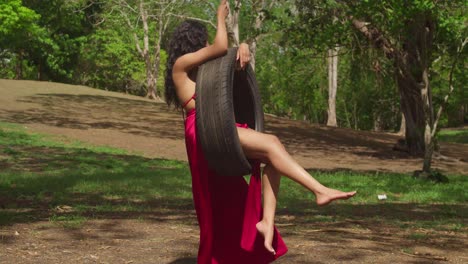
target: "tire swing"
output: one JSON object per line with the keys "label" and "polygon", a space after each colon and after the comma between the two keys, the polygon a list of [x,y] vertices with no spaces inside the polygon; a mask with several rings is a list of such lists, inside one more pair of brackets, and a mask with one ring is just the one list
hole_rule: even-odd
{"label": "tire swing", "polygon": [[244,70],[236,70],[236,60],[237,48],[230,48],[225,56],[206,62],[198,68],[196,87],[196,122],[198,139],[208,163],[209,167],[221,175],[230,176],[241,176],[249,174],[252,168],[241,147],[235,123],[247,124],[250,128],[260,132],[264,132],[264,118],[259,91],[253,70],[249,64]]}

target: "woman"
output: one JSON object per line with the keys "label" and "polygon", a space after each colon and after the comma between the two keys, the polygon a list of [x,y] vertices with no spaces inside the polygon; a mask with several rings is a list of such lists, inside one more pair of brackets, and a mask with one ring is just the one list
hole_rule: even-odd
{"label": "woman", "polygon": [[[317,205],[325,205],[336,199],[347,199],[354,196],[356,192],[343,192],[325,187],[308,174],[287,152],[277,137],[259,132],[237,124],[239,139],[245,155],[252,160],[257,160],[266,164],[260,184],[259,163],[254,168],[249,187],[243,177],[222,177],[210,170],[196,139],[195,107],[196,101],[195,90],[197,67],[207,61],[226,54],[228,46],[225,18],[229,12],[227,0],[221,0],[217,13],[217,30],[213,45],[208,45],[206,28],[196,21],[185,21],[175,30],[170,45],[166,74],[165,93],[167,103],[183,108],[187,114],[185,122],[186,145],[192,177],[192,189],[197,216],[200,227],[200,242],[198,256],[198,263],[269,263],[286,253],[287,249],[279,234],[274,227],[276,201],[281,175],[285,175],[303,186],[315,194]],[[249,61],[249,53],[247,44],[240,44],[237,57],[243,68]],[[261,198],[257,195],[262,193],[263,187],[263,212],[256,213],[260,208]],[[258,232],[262,236],[255,236]]]}

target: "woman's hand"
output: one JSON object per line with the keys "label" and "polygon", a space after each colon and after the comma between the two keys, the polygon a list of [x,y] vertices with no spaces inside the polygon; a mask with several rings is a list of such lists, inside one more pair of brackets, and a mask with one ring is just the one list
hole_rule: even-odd
{"label": "woman's hand", "polygon": [[250,53],[249,46],[245,43],[241,43],[238,49],[237,54],[236,60],[238,60],[240,65],[240,69],[244,69],[246,65],[250,62]]}
{"label": "woman's hand", "polygon": [[221,19],[225,19],[229,13],[229,2],[228,4],[227,0],[221,0],[220,4],[218,8],[217,13],[218,20]]}

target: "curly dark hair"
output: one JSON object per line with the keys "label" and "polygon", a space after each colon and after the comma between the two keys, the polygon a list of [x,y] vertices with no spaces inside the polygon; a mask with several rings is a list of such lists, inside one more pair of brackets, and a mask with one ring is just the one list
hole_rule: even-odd
{"label": "curly dark hair", "polygon": [[194,52],[206,46],[208,35],[206,27],[202,24],[196,21],[190,20],[186,20],[179,25],[174,31],[170,43],[168,53],[168,57],[166,65],[165,82],[165,99],[168,106],[173,104],[176,109],[181,108],[181,103],[178,98],[172,76],[172,71],[175,61],[181,56],[188,53]]}

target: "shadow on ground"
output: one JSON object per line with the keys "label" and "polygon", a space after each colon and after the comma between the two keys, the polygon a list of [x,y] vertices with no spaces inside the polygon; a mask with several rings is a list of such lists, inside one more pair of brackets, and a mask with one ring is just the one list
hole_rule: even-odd
{"label": "shadow on ground", "polygon": [[108,129],[141,136],[174,139],[182,139],[184,131],[183,127],[182,114],[179,115],[175,112],[170,112],[166,104],[108,96],[92,95],[50,94],[39,94],[32,96],[26,97],[17,101],[24,103],[39,105],[39,107],[31,108],[19,111],[15,110],[4,110],[2,115],[4,120],[9,122],[26,124],[31,123],[40,124],[58,127],[84,130],[91,129]]}
{"label": "shadow on ground", "polygon": [[[96,241],[96,247],[121,247],[125,241],[140,250],[142,244],[147,248],[163,246],[173,260],[163,263],[195,263],[198,227],[191,196],[189,171],[185,163],[159,159],[149,159],[138,156],[100,153],[82,149],[13,145],[8,147],[0,146],[0,152],[5,158],[2,162],[8,172],[0,180],[0,230],[9,230],[18,226],[34,226],[34,232],[44,234],[42,240],[30,243],[45,243],[52,248],[65,242],[80,243],[81,251],[86,250],[86,245],[78,241]],[[467,247],[463,237],[451,232],[440,231],[420,234],[415,232],[423,232],[446,225],[463,226],[467,219],[468,209],[467,204],[431,204],[427,205],[406,203],[359,204],[336,203],[326,207],[316,207],[310,201],[299,198],[293,201],[294,209],[278,209],[277,223],[282,236],[289,241],[292,253],[285,256],[279,263],[310,263],[314,255],[305,256],[297,253],[318,250],[322,260],[328,257],[335,262],[365,262],[378,254],[386,254],[390,256],[403,248],[411,248],[415,244],[446,252],[461,252]],[[19,241],[33,236],[17,236],[10,234],[1,234],[0,246],[17,249]],[[77,226],[65,226],[57,231],[56,227],[43,224],[48,222],[67,224],[78,222]],[[351,251],[348,245],[354,245],[358,241],[363,244]],[[67,258],[60,251],[57,258]],[[158,240],[163,234],[165,241]],[[414,259],[414,263],[423,262]]]}
{"label": "shadow on ground", "polygon": [[182,258],[178,259],[167,264],[191,264],[196,263],[197,259],[195,258]]}
{"label": "shadow on ground", "polygon": [[[33,104],[40,106],[21,111],[9,110],[4,110],[3,117],[5,121],[25,124],[29,123],[40,124],[57,127],[85,130],[90,129],[107,129],[151,138],[184,139],[183,130],[182,114],[171,112],[165,104],[116,97],[96,95],[46,94],[38,94],[20,99],[21,103]],[[384,159],[406,158],[410,157],[405,152],[392,151],[391,146],[399,137],[387,134],[356,131],[350,129],[334,128],[297,122],[293,123],[291,120],[268,118],[266,125],[267,132],[272,133],[281,138],[285,145],[307,157],[307,153],[315,151],[336,152],[340,150],[345,150],[356,155]]]}
{"label": "shadow on ground", "polygon": [[[42,129],[55,129],[54,132],[78,137],[82,140],[91,140],[95,144],[114,144],[127,149],[133,147],[149,156],[166,157],[181,160],[186,160],[185,152],[179,150],[183,148],[184,129],[182,113],[170,109],[164,104],[108,93],[110,95],[90,94],[98,90],[91,89],[80,92],[89,94],[67,94],[65,90],[54,93],[43,87],[22,97],[17,97],[14,104],[0,110],[0,119],[10,122],[37,125]],[[387,133],[377,133],[340,128],[335,128],[278,118],[267,115],[265,124],[267,132],[277,135],[288,149],[299,161],[304,166],[310,168],[316,166],[338,168],[357,168],[361,170],[398,171],[406,172],[418,169],[423,161],[400,151],[392,151],[393,146],[400,137]],[[468,155],[468,148],[460,144],[449,144],[441,143],[441,157],[434,157],[434,166],[444,171],[454,171],[465,174],[467,166],[464,157]],[[165,151],[156,151],[147,145],[148,140]],[[104,139],[100,140],[91,133],[81,133],[89,129]],[[30,86],[41,85],[49,86],[53,84],[40,83]]]}
{"label": "shadow on ground", "polygon": [[[131,155],[101,153],[79,148],[48,147],[16,145],[4,146],[0,145],[1,163],[3,176],[0,180],[0,212],[1,218],[0,225],[10,225],[15,223],[40,221],[56,215],[79,215],[85,217],[104,219],[132,219],[143,218],[155,221],[171,221],[175,218],[181,221],[194,221],[194,215],[191,191],[190,173],[186,163],[160,159],[152,159]],[[287,209],[279,209],[278,215],[294,215],[300,220],[294,220],[300,225],[325,219],[328,223],[338,219],[347,219],[346,224],[354,225],[359,221],[369,225],[365,228],[372,229],[372,225],[381,221],[430,223],[435,221],[449,223],[465,221],[468,217],[468,205],[462,203],[454,204],[426,204],[398,203],[360,204],[335,203],[326,207],[316,207],[307,197],[297,198],[286,198]],[[390,182],[388,188],[393,188]],[[319,214],[322,218],[316,219]]]}

